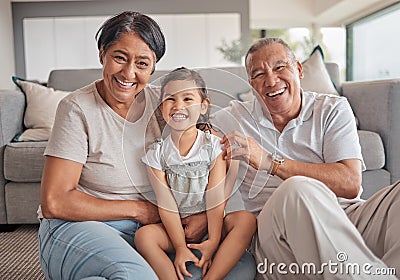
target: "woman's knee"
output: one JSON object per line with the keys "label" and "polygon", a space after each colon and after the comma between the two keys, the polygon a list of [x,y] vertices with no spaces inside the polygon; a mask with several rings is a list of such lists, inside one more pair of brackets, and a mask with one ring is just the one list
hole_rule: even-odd
{"label": "woman's knee", "polygon": [[58,221],[44,220],[39,233],[41,242],[40,251],[42,268],[46,275],[50,279],[81,279],[87,277],[97,276],[104,277],[108,279],[130,279],[138,275],[149,276],[148,279],[156,279],[154,272],[141,256],[121,237],[119,232],[101,222],[83,222],[79,223],[69,222],[62,223],[51,231],[49,225]]}

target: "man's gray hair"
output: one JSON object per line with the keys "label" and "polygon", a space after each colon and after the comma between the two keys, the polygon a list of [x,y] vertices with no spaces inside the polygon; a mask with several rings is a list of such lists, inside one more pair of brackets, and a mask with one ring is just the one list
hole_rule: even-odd
{"label": "man's gray hair", "polygon": [[289,56],[293,61],[293,62],[297,61],[296,57],[293,51],[289,45],[283,40],[279,38],[270,37],[268,38],[262,38],[257,41],[251,45],[251,46],[247,52],[245,58],[245,63],[247,68],[247,62],[248,56],[266,46],[268,46],[274,44],[280,44],[286,48]]}

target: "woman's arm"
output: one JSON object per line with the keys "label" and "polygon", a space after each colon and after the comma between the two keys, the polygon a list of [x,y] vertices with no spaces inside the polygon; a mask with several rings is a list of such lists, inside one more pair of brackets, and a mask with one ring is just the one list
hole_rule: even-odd
{"label": "woman's arm", "polygon": [[105,220],[134,219],[144,224],[160,222],[157,207],[150,202],[146,201],[120,200],[108,200],[97,198],[77,190],[77,188],[83,165],[73,161],[50,156],[46,156],[42,177],[41,190],[41,207],[44,218],[56,218],[73,221]]}
{"label": "woman's arm", "polygon": [[207,233],[207,216],[205,212],[200,212],[202,213],[192,215],[184,218],[181,220],[184,227],[185,234],[187,242],[192,243],[196,243],[200,242]]}

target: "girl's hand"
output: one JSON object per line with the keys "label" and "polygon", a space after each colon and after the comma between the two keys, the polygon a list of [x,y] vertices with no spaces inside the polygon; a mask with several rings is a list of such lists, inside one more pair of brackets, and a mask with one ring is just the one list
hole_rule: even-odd
{"label": "girl's hand", "polygon": [[198,267],[202,267],[202,272],[203,278],[212,262],[212,257],[218,246],[218,242],[214,242],[211,240],[207,240],[199,244],[188,244],[188,247],[192,249],[196,249],[200,251],[202,254],[202,256],[200,260],[196,266]]}
{"label": "girl's hand", "polygon": [[180,247],[176,249],[176,254],[174,262],[175,267],[177,275],[180,280],[184,280],[183,274],[184,275],[192,278],[192,274],[189,273],[186,268],[186,262],[190,262],[188,261],[194,262],[195,265],[198,266],[199,261],[197,257],[186,247]]}

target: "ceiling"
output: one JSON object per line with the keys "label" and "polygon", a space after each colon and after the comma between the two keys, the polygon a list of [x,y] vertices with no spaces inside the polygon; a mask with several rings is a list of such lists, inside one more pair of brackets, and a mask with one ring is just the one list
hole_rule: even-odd
{"label": "ceiling", "polygon": [[[250,22],[250,28],[256,29],[286,28],[291,27],[322,27],[343,26],[354,21],[395,3],[399,3],[400,0],[249,0]],[[78,0],[7,0],[11,2],[36,2],[59,1],[80,1]],[[91,1],[101,1],[99,0],[88,0]]]}
{"label": "ceiling", "polygon": [[278,0],[249,0],[250,4],[250,27],[256,29],[263,29],[297,27],[308,27],[317,26],[321,27],[328,26],[343,26],[354,21],[395,3],[400,2],[399,0]]}

